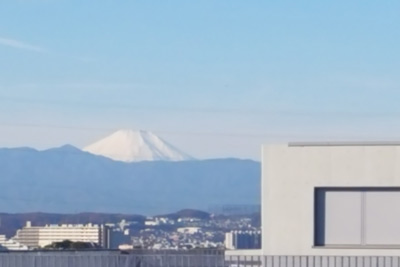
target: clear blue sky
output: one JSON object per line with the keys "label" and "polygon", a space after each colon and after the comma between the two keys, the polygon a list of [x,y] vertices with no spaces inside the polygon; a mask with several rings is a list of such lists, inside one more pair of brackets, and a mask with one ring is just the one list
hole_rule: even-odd
{"label": "clear blue sky", "polygon": [[68,143],[82,147],[120,128],[146,129],[154,132],[189,154],[199,158],[222,157],[226,156],[259,159],[261,143],[307,140],[400,140],[400,1],[299,1],[190,0],[151,1],[17,0],[0,2],[0,147],[32,146],[41,149]]}

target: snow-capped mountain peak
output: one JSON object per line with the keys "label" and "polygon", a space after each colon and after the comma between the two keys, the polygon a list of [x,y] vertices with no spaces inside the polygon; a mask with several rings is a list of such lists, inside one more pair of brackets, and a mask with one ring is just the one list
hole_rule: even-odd
{"label": "snow-capped mountain peak", "polygon": [[148,131],[138,130],[140,131],[128,130],[120,130],[84,148],[83,150],[93,154],[104,156],[114,160],[127,162],[142,161],[153,161],[157,160],[174,161],[190,160],[194,158],[172,146],[154,134]]}

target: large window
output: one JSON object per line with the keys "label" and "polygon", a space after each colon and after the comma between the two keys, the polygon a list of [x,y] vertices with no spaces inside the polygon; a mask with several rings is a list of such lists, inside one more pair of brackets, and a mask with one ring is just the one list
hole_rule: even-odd
{"label": "large window", "polygon": [[360,246],[364,247],[373,246],[400,246],[400,188],[316,188],[315,193],[315,246]]}

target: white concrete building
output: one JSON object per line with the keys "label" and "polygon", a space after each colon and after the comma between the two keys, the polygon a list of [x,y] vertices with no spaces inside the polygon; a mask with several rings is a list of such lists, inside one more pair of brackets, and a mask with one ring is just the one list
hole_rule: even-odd
{"label": "white concrete building", "polygon": [[177,227],[177,232],[183,234],[193,234],[198,233],[202,230],[201,229],[200,227],[179,227],[178,229]]}
{"label": "white concrete building", "polygon": [[0,235],[0,250],[27,250],[29,249],[27,246],[23,245],[16,241],[12,239],[7,239],[5,235]]}
{"label": "white concrete building", "polygon": [[291,144],[264,146],[262,156],[262,254],[267,255],[384,255],[400,255],[400,143],[295,143]]}
{"label": "white concrete building", "polygon": [[147,217],[145,221],[145,226],[156,226],[160,224],[160,222],[156,219],[158,218],[148,217]]}
{"label": "white concrete building", "polygon": [[60,242],[65,240],[69,240],[75,242],[85,242],[94,243],[108,249],[109,232],[108,229],[102,225],[86,224],[88,225],[78,224],[74,225],[70,224],[56,225],[34,226],[28,221],[25,227],[17,231],[16,235],[13,239],[18,242],[31,248],[37,248],[46,246],[54,242]]}

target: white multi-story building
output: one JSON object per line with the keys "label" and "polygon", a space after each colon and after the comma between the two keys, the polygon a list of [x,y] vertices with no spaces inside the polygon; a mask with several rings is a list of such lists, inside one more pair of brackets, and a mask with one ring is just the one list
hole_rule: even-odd
{"label": "white multi-story building", "polygon": [[179,227],[178,229],[177,227],[177,232],[183,234],[193,234],[198,233],[202,230],[201,229],[200,227]]}
{"label": "white multi-story building", "polygon": [[262,170],[262,254],[267,255],[361,255],[389,256],[400,255],[400,143],[295,143],[263,146]]}
{"label": "white multi-story building", "polygon": [[37,248],[46,246],[54,242],[60,242],[65,240],[69,240],[75,242],[88,242],[97,244],[105,248],[109,248],[109,232],[108,228],[102,225],[86,224],[87,225],[79,224],[48,225],[42,226],[32,226],[30,222],[28,221],[25,227],[17,231],[16,235],[13,239],[18,242],[31,248]]}
{"label": "white multi-story building", "polygon": [[28,247],[24,245],[23,245],[16,241],[12,239],[7,239],[5,235],[0,235],[0,250],[28,250]]}

